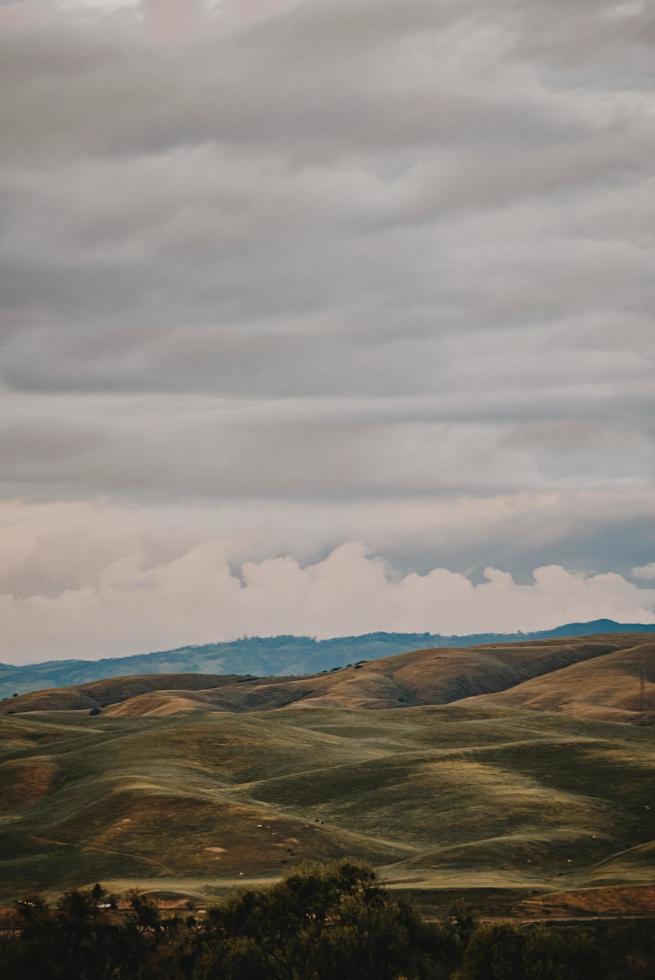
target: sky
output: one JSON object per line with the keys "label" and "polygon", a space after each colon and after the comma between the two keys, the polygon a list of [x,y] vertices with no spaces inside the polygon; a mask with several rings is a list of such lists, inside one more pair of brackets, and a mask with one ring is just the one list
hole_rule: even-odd
{"label": "sky", "polygon": [[256,634],[303,633],[322,637],[379,630],[460,633],[540,629],[605,616],[627,622],[655,622],[655,279],[652,204],[655,194],[655,7],[645,2],[517,0],[120,0],[12,0],[0,11],[0,662],[110,656]]}

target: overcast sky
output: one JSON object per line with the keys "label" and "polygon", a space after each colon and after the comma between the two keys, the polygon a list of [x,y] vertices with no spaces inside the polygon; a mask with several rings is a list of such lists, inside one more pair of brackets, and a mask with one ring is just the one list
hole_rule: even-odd
{"label": "overcast sky", "polygon": [[265,0],[104,2],[18,0],[0,5],[0,535],[0,662],[114,655],[255,633],[300,632],[324,636],[379,629],[457,632],[542,628],[600,616],[655,623],[654,364],[655,6],[645,2],[508,0]]}

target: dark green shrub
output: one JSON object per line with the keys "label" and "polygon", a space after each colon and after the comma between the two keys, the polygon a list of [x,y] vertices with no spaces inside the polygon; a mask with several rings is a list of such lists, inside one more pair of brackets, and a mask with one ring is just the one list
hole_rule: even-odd
{"label": "dark green shrub", "polygon": [[571,937],[540,927],[518,927],[508,923],[481,927],[474,933],[464,955],[463,965],[457,976],[459,980],[598,980],[602,976],[595,946],[580,936]]}

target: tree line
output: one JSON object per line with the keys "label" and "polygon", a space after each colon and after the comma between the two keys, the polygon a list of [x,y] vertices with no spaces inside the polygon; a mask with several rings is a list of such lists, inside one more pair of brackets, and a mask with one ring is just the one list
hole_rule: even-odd
{"label": "tree line", "polygon": [[133,891],[122,906],[100,886],[67,893],[53,906],[37,896],[19,901],[0,932],[0,976],[5,980],[628,980],[647,980],[655,975],[655,943],[650,922],[599,934],[589,929],[478,923],[470,913],[457,910],[442,922],[427,922],[408,902],[391,897],[370,867],[346,860],[333,865],[302,868],[269,889],[243,891],[221,900],[201,918],[192,914],[163,915],[150,899]]}

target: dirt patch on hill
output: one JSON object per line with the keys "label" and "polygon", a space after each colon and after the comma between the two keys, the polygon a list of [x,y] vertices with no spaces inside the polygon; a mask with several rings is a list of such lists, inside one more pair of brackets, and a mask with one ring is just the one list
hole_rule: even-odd
{"label": "dirt patch on hill", "polygon": [[585,916],[614,916],[655,915],[655,885],[633,886],[625,886],[591,888],[536,896],[522,902],[514,908],[515,915],[536,916],[568,917]]}
{"label": "dirt patch on hill", "polygon": [[50,791],[56,772],[56,766],[50,759],[38,757],[25,760],[15,760],[7,762],[2,768],[0,779],[2,786],[2,795],[5,801],[11,806],[30,806],[40,801]]}

